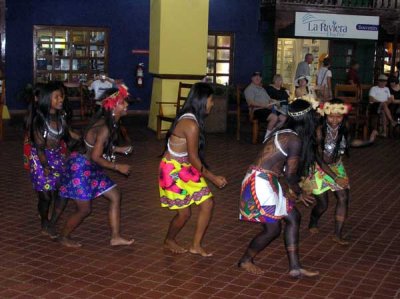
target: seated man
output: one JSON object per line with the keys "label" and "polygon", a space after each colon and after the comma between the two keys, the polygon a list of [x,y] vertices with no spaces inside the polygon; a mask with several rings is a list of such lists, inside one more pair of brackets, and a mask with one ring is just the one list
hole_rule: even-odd
{"label": "seated man", "polygon": [[254,72],[251,78],[251,82],[246,88],[244,92],[245,97],[251,113],[253,113],[253,117],[261,121],[267,121],[267,129],[266,133],[265,138],[269,136],[272,131],[277,123],[278,119],[278,116],[272,112],[272,107],[275,103],[275,101],[272,101],[270,97],[265,90],[262,85],[262,77],[260,72]]}
{"label": "seated man", "polygon": [[114,80],[108,77],[103,73],[101,73],[96,77],[95,75],[95,80],[88,84],[88,88],[90,91],[94,91],[94,97],[96,104],[97,105],[101,106],[101,101],[98,100],[102,97],[102,96],[105,90],[112,88],[114,85]]}
{"label": "seated man", "polygon": [[370,110],[371,114],[382,114],[383,118],[383,136],[387,136],[387,121],[390,121],[390,123],[393,127],[397,125],[397,122],[393,120],[390,110],[388,106],[393,100],[393,96],[392,96],[388,87],[386,87],[387,81],[388,79],[386,75],[382,74],[378,77],[378,85],[371,88],[369,92],[369,101],[371,105],[371,109]]}

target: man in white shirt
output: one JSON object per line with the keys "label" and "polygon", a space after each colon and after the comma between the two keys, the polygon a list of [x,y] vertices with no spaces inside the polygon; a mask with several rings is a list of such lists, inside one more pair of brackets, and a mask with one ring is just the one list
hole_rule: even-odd
{"label": "man in white shirt", "polygon": [[369,92],[369,101],[371,105],[370,113],[374,114],[375,113],[381,114],[383,111],[383,117],[384,123],[383,121],[384,136],[387,136],[387,121],[389,120],[391,125],[394,127],[397,125],[397,122],[393,120],[390,110],[388,106],[394,99],[390,92],[389,88],[386,86],[388,79],[386,75],[382,74],[378,78],[378,85],[371,88]]}
{"label": "man in white shirt", "polygon": [[254,72],[251,78],[251,83],[247,87],[244,92],[245,98],[250,110],[253,114],[253,117],[261,121],[267,121],[267,126],[266,137],[268,137],[274,128],[278,121],[278,117],[272,110],[274,103],[262,85],[262,77],[260,72]]}
{"label": "man in white shirt", "polygon": [[309,53],[305,55],[304,61],[300,62],[297,67],[296,71],[295,78],[296,79],[301,76],[310,76],[310,69],[309,65],[313,62],[313,55],[310,53]]}
{"label": "man in white shirt", "polygon": [[113,79],[106,77],[105,73],[100,73],[98,77],[95,77],[95,80],[89,85],[88,89],[94,92],[96,104],[101,106],[101,101],[99,101],[105,90],[109,89],[113,87],[114,81]]}

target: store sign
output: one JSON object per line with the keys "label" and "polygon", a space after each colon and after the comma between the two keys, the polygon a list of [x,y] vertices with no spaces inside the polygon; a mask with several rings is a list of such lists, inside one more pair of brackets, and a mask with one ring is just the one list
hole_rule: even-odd
{"label": "store sign", "polygon": [[378,38],[379,24],[379,17],[375,16],[344,15],[334,14],[306,13],[307,12],[296,12],[295,27],[295,36],[329,38],[341,38],[362,39],[377,40]]}

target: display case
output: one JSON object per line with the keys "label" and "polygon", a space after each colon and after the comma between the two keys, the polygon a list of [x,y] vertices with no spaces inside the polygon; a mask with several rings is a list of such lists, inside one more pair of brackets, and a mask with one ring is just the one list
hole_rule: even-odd
{"label": "display case", "polygon": [[108,73],[108,29],[95,27],[71,27],[49,26],[34,26],[33,42],[34,58],[34,79],[35,83],[42,82],[47,82],[51,80],[58,80],[66,82],[85,82],[93,78],[97,74],[101,72]]}
{"label": "display case", "polygon": [[281,75],[283,80],[284,85],[287,86],[290,91],[293,89],[293,83],[296,65],[295,62],[296,45],[294,39],[285,39],[281,38],[283,39],[278,39],[277,50],[277,58],[276,73]]}

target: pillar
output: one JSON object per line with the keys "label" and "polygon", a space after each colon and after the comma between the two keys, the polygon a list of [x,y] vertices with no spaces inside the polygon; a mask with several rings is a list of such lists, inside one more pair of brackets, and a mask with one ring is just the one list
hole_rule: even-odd
{"label": "pillar", "polygon": [[[208,26],[209,0],[151,0],[150,9],[150,42],[149,71],[154,76],[148,125],[149,128],[156,130],[156,118],[159,110],[157,102],[168,101],[166,102],[177,101],[178,85],[180,81],[189,83],[198,81],[206,75],[207,49]],[[171,105],[166,105],[162,107],[165,114],[174,113],[176,108]]]}

